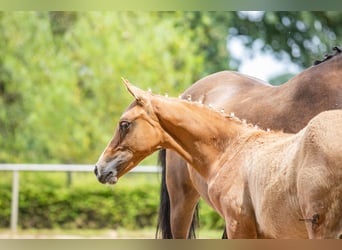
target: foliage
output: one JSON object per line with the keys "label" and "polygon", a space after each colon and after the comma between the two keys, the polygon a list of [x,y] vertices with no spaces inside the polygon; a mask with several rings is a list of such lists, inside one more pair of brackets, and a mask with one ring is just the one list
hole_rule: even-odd
{"label": "foliage", "polygon": [[94,162],[106,144],[114,128],[114,122],[131,100],[120,82],[121,75],[144,88],[150,87],[156,92],[177,95],[190,84],[202,69],[202,56],[195,53],[189,35],[174,28],[172,18],[162,19],[144,12],[96,12],[55,14],[42,12],[11,12],[2,14],[0,22],[1,29],[0,36],[0,105],[5,108],[0,108],[0,162],[42,162],[83,163]]}
{"label": "foliage", "polygon": [[225,227],[225,223],[223,218],[221,218],[219,214],[215,212],[214,211],[209,205],[202,200],[200,200],[199,206],[200,208],[199,213],[200,221],[199,219],[200,228],[209,229],[222,230],[222,233]]}
{"label": "foliage", "polygon": [[196,52],[196,54],[203,54],[203,70],[201,73],[202,77],[215,72],[225,70],[227,69],[229,60],[229,53],[227,50],[227,32],[234,16],[234,12],[222,12],[224,11],[213,12],[209,11],[205,12],[191,12],[187,11],[185,12],[161,12],[157,13],[163,18],[168,18],[176,16],[175,26],[179,29],[181,29],[189,35]]}
{"label": "foliage", "polygon": [[[119,228],[132,229],[137,229],[156,226],[157,215],[159,203],[159,178],[155,175],[150,174],[146,175],[129,175],[122,178],[117,186],[111,188],[98,184],[95,178],[87,173],[73,173],[73,183],[69,188],[66,184],[66,176],[62,173],[33,173],[21,172],[20,176],[19,225],[20,228],[49,228],[72,229],[84,228],[85,229],[115,229]],[[11,199],[11,192],[10,173],[4,173],[0,185],[0,227],[9,227],[10,221]],[[202,228],[215,228],[222,229],[224,225],[217,222],[220,220],[215,212],[204,204],[201,210],[201,217],[206,219],[200,223]]]}
{"label": "foliage", "polygon": [[229,39],[239,36],[252,56],[254,51],[259,51],[260,49],[266,51],[272,51],[275,56],[282,57],[286,55],[290,56],[292,61],[303,67],[308,67],[312,65],[315,60],[322,58],[322,55],[330,53],[332,48],[342,42],[340,38],[342,34],[342,17],[340,13],[332,11],[328,12],[310,12],[306,11],[296,12],[289,12],[280,11],[276,12],[262,12],[252,15],[245,12],[234,12],[235,18],[232,18],[231,27],[229,30]]}

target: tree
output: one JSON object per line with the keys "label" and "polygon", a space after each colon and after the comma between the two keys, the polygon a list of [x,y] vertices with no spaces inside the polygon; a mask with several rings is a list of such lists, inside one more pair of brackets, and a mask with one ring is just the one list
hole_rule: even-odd
{"label": "tree", "polygon": [[276,57],[282,57],[285,55],[289,55],[292,61],[302,67],[308,67],[312,65],[314,61],[322,57],[322,55],[331,53],[332,48],[342,42],[337,38],[342,36],[342,15],[338,12],[312,12],[305,11],[301,12],[260,12],[256,14],[243,12],[235,12],[229,31],[229,38],[239,36],[252,56],[254,49],[260,49],[266,51],[272,51]]}
{"label": "tree", "polygon": [[196,54],[202,54],[204,58],[203,65],[203,70],[200,76],[196,80],[207,75],[215,72],[229,69],[229,58],[230,56],[227,50],[227,40],[228,28],[234,16],[233,12],[222,12],[224,11],[216,12],[183,12],[177,11],[179,12],[158,12],[158,15],[162,18],[168,18],[172,17],[175,18],[175,28],[187,33],[189,35]]}
{"label": "tree", "polygon": [[84,163],[94,162],[102,150],[114,128],[115,122],[126,106],[131,102],[121,83],[122,76],[146,89],[150,87],[155,92],[163,94],[167,92],[175,97],[195,80],[202,70],[203,55],[194,53],[196,46],[191,46],[192,42],[189,35],[183,30],[175,29],[175,18],[164,19],[146,12],[109,12],[59,13],[37,12],[12,12],[1,14],[0,51],[1,58],[0,65],[0,143],[1,147],[0,158],[1,162],[61,162],[66,163],[75,162]]}
{"label": "tree", "polygon": [[303,68],[311,66],[315,60],[322,58],[325,54],[329,54],[334,46],[339,45],[340,41],[338,38],[342,35],[342,17],[339,12],[309,12],[307,11],[297,12],[229,12],[217,11],[219,12],[162,12],[157,14],[164,18],[176,15],[178,18],[175,24],[177,28],[186,31],[191,30],[190,34],[197,53],[204,53],[204,67],[202,77],[211,73],[227,69],[231,69],[236,70],[241,62],[240,58],[232,58],[229,49],[227,52],[227,42],[234,38],[240,39],[251,57],[259,50],[272,53],[275,57],[282,58],[288,55],[292,61]]}

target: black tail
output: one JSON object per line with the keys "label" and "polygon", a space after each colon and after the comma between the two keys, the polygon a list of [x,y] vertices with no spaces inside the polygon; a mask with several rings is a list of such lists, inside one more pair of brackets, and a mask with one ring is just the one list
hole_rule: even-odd
{"label": "black tail", "polygon": [[[158,165],[161,165],[162,169],[162,176],[160,194],[160,202],[158,219],[156,233],[156,239],[161,233],[162,239],[172,239],[172,236],[170,220],[170,201],[169,196],[166,185],[166,151],[167,150],[163,149],[159,151],[158,158]],[[197,204],[194,212],[193,219],[191,224],[188,239],[196,238],[195,230],[197,226],[199,217],[198,214],[198,204]]]}
{"label": "black tail", "polygon": [[222,237],[222,239],[228,239],[228,237],[227,232],[225,227]]}

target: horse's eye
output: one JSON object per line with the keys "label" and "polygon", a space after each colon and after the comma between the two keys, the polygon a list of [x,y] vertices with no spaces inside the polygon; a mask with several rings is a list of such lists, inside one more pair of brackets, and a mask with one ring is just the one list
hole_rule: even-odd
{"label": "horse's eye", "polygon": [[121,130],[126,131],[130,126],[130,122],[126,121],[121,121],[119,125]]}

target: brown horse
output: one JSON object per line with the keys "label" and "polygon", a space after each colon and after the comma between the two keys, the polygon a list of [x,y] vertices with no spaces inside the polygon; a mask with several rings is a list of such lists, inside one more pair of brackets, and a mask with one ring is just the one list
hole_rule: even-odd
{"label": "brown horse", "polygon": [[132,169],[143,159],[160,148],[169,148],[179,153],[203,179],[207,186],[207,200],[225,220],[228,238],[342,238],[342,129],[342,110],[323,112],[312,119],[306,127],[296,134],[264,131],[221,111],[216,111],[201,104],[174,98],[155,96],[148,92],[145,92],[125,81],[126,87],[135,99],[122,115],[114,136],[98,160],[94,172],[101,183],[115,184],[120,177]]}
{"label": "brown horse", "polygon": [[[226,71],[213,74],[198,81],[182,94],[182,98],[209,104],[218,109],[223,108],[228,112],[235,112],[236,115],[262,127],[294,133],[306,126],[309,120],[322,111],[342,108],[342,56],[338,48],[334,48],[337,54],[328,56],[322,61],[317,61],[315,66],[310,67],[283,85],[276,87],[239,73]],[[161,198],[158,227],[162,231],[162,238],[185,238],[189,235],[194,235],[194,226],[189,230],[193,214],[200,195],[207,201],[207,186],[202,177],[195,171],[176,153],[170,150],[162,150],[163,173],[162,177]],[[177,167],[177,171],[173,170]]]}

